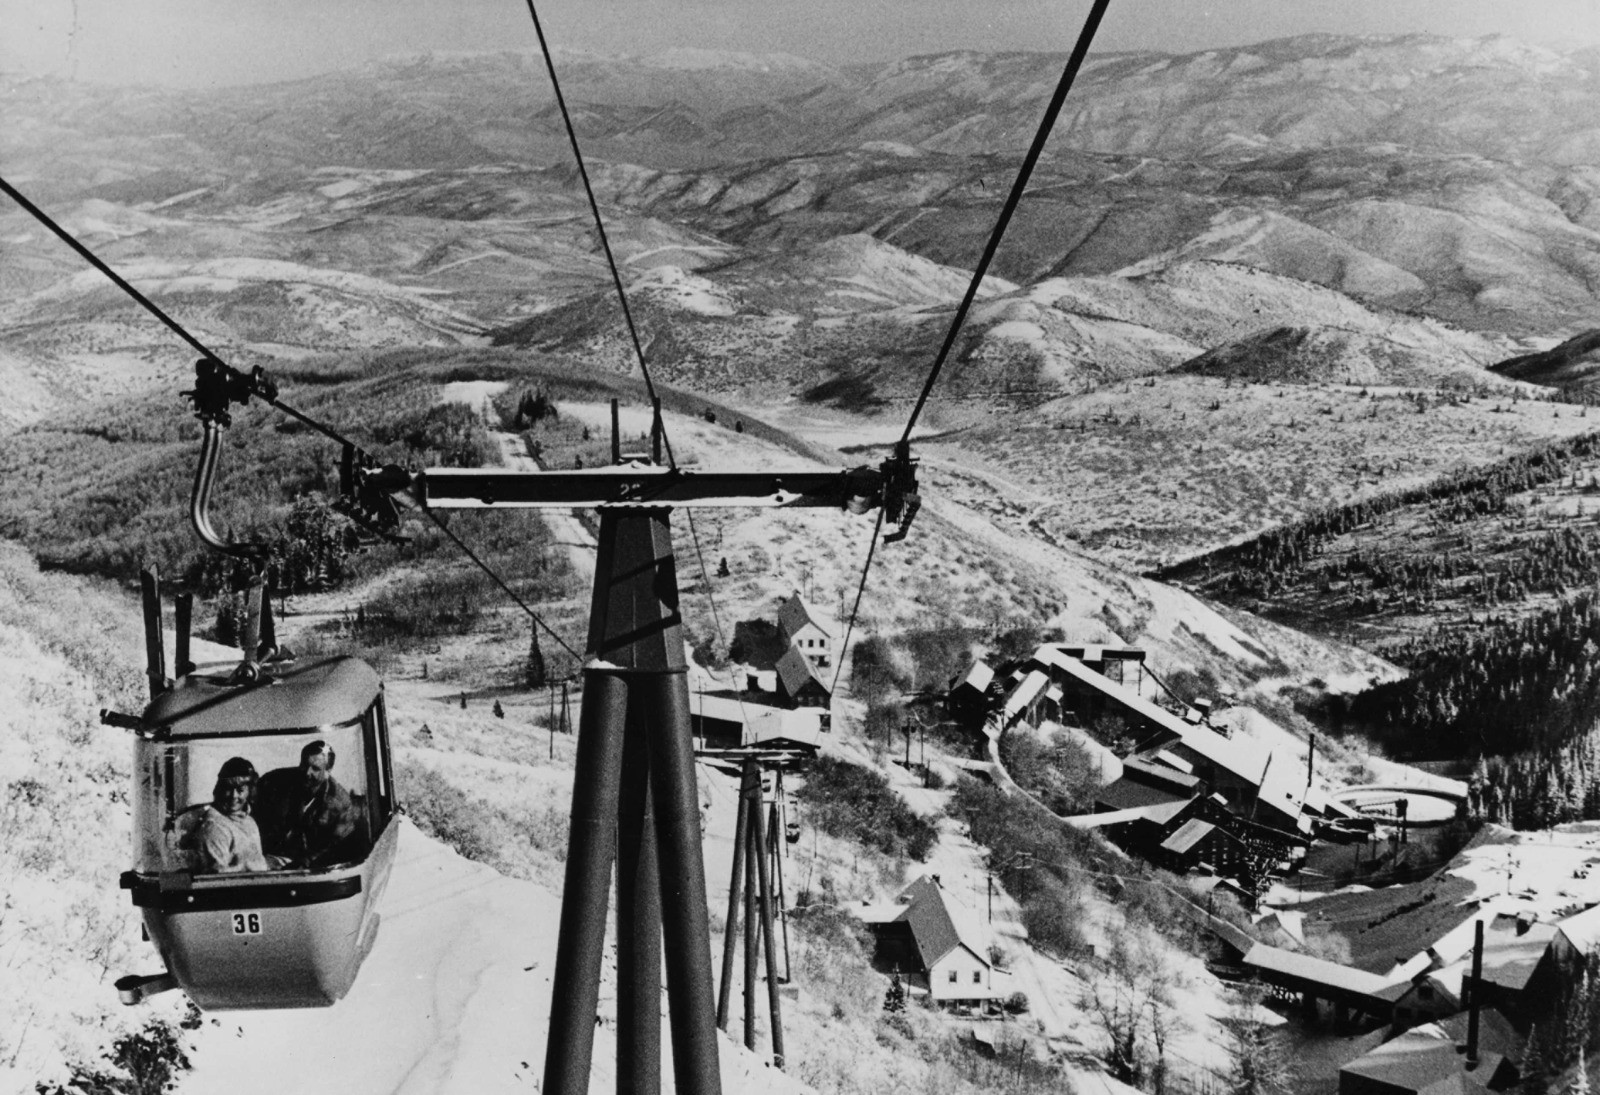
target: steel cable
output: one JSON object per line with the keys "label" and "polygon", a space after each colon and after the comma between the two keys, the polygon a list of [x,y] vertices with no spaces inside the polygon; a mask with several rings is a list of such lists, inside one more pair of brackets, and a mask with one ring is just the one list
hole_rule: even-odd
{"label": "steel cable", "polygon": [[[113,283],[197,351],[236,373],[240,373],[139,291],[1,176],[0,189]],[[581,664],[582,657],[552,629],[520,597],[429,509],[424,507],[423,512],[485,573],[571,656]],[[313,419],[276,398],[252,391],[266,403],[298,420],[340,444],[360,448],[336,431]]]}
{"label": "steel cable", "polygon": [[[221,356],[203,343],[69,233],[1,176],[0,189],[92,266],[108,278],[120,289],[189,345],[207,358],[217,362],[240,378],[246,375],[223,360]],[[335,430],[313,419],[273,396],[252,389],[252,394],[341,445],[355,445]]]}
{"label": "steel cable", "polygon": [[907,423],[901,439],[902,444],[909,441],[916,422],[952,348],[1014,212],[1020,202],[1031,174],[1045,146],[1069,91],[1087,54],[1109,0],[1095,0],[1019,171],[978,264]]}
{"label": "steel cable", "polygon": [[423,507],[422,512],[475,564],[498,585],[503,592],[520,606],[536,625],[543,628],[578,664],[582,664],[583,658],[556,632],[491,568],[468,547],[431,508]]}
{"label": "steel cable", "polygon": [[[527,0],[527,5],[540,46],[557,103],[592,214],[598,236],[622,310],[626,326],[639,363],[640,371],[653,405],[658,397],[648,369],[644,351],[586,167],[572,121],[562,92],[549,47],[533,0]],[[669,467],[676,468],[675,458],[663,419],[661,430]]]}

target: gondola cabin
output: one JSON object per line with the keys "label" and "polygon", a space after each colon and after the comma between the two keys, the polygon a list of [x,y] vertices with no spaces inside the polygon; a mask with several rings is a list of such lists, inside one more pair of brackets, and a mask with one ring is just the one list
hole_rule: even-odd
{"label": "gondola cabin", "polygon": [[[398,834],[381,679],[371,667],[356,658],[337,657],[305,662],[267,663],[254,680],[241,680],[233,666],[189,672],[157,695],[138,721],[134,765],[134,866],[121,880],[142,913],[146,931],[167,964],[166,976],[124,979],[119,984],[127,1001],[177,983],[203,1011],[328,1006],[345,996],[377,935],[379,902],[392,867]],[[294,854],[247,856],[247,863],[221,863],[216,852],[223,782],[248,784],[257,832],[269,832],[267,796],[297,786],[308,751],[337,783],[337,824],[323,831],[336,838]]]}

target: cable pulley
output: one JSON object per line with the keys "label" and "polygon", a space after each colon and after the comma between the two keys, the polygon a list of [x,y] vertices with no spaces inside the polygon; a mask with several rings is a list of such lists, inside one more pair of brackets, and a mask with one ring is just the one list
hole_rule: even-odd
{"label": "cable pulley", "polygon": [[410,488],[412,475],[396,465],[380,465],[366,452],[353,444],[345,443],[341,448],[339,495],[333,507],[354,524],[377,538],[390,543],[406,543],[411,539],[395,533],[401,522],[400,509],[396,502],[396,495]]}

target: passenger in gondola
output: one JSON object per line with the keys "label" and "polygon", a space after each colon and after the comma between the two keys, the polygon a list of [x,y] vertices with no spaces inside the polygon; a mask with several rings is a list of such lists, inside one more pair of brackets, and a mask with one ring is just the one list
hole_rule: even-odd
{"label": "passenger in gondola", "polygon": [[232,757],[221,766],[213,793],[213,802],[199,810],[199,819],[185,840],[193,857],[194,869],[201,873],[229,873],[270,870],[273,866],[264,855],[258,827],[250,811],[258,780],[257,773],[252,763],[244,757]]}
{"label": "passenger in gondola", "polygon": [[303,747],[299,766],[276,769],[262,777],[254,812],[261,831],[263,847],[269,855],[284,857],[290,866],[316,869],[346,860],[360,858],[359,837],[359,812],[352,794],[332,775],[336,752],[325,741],[317,740]]}

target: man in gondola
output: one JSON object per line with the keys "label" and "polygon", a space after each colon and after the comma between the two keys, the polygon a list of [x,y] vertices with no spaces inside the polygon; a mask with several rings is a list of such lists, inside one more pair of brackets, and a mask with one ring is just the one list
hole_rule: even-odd
{"label": "man in gondola", "polygon": [[269,870],[272,866],[264,855],[258,827],[250,812],[252,800],[258,784],[257,772],[249,759],[233,756],[222,765],[214,789],[212,803],[200,809],[200,818],[185,841],[188,850],[192,852],[195,870],[201,873],[231,873]]}
{"label": "man in gondola", "polygon": [[358,813],[352,794],[332,776],[336,753],[326,741],[317,740],[303,747],[299,766],[276,769],[261,777],[254,813],[261,832],[262,846],[269,855],[284,857],[293,866],[315,869],[356,857],[354,846],[358,825]]}

